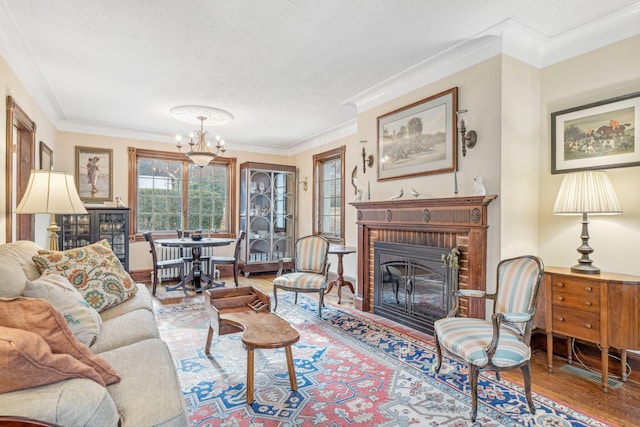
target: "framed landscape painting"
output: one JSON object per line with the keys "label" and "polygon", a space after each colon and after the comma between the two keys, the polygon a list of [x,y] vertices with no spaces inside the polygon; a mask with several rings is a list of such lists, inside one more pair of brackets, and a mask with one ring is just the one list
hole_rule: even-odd
{"label": "framed landscape painting", "polygon": [[113,150],[90,147],[83,147],[75,146],[75,179],[79,194],[81,199],[86,202],[103,202],[112,200],[112,174]]}
{"label": "framed landscape painting", "polygon": [[637,124],[640,117],[640,92],[556,112],[551,114],[551,160],[552,174],[565,173],[582,170],[615,168],[640,165],[640,142]]}
{"label": "framed landscape painting", "polygon": [[378,181],[389,180],[404,177],[453,172],[456,167],[457,139],[455,113],[457,109],[457,88],[453,88],[379,117],[378,118]]}

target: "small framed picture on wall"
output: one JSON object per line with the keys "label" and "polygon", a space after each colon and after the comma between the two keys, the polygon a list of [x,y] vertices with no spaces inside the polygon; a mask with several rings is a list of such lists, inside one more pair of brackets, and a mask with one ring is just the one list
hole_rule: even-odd
{"label": "small framed picture on wall", "polygon": [[40,169],[45,170],[51,170],[53,167],[53,152],[51,148],[46,145],[42,140],[39,144],[40,164]]}
{"label": "small framed picture on wall", "polygon": [[113,150],[100,148],[75,146],[75,179],[79,194],[81,199],[86,202],[101,202],[113,200],[112,191]]}

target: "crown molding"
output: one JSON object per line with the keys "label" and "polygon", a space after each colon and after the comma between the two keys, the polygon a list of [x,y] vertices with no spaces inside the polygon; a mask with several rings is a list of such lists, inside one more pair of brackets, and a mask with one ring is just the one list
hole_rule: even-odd
{"label": "crown molding", "polygon": [[340,139],[357,134],[357,120],[353,119],[343,124],[292,145],[288,148],[292,150],[292,154],[298,154],[302,152],[316,148],[329,143],[334,142]]}

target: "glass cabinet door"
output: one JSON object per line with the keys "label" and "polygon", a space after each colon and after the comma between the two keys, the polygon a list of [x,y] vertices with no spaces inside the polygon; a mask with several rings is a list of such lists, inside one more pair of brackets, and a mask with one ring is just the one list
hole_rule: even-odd
{"label": "glass cabinet door", "polygon": [[263,165],[264,168],[252,167],[245,164],[241,165],[241,178],[240,229],[246,231],[247,235],[240,258],[240,270],[245,272],[245,276],[254,271],[277,271],[280,259],[294,256],[292,251],[295,234],[295,192],[296,188],[295,167],[251,163],[251,165]]}

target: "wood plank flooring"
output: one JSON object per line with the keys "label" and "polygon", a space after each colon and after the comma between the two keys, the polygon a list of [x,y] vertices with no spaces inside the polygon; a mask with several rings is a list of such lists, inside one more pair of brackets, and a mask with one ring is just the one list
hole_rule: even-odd
{"label": "wood plank flooring", "polygon": [[[640,426],[640,361],[635,358],[629,358],[632,370],[629,381],[618,388],[610,389],[607,394],[602,392],[598,383],[574,374],[561,371],[560,367],[566,364],[566,360],[559,357],[554,358],[554,373],[549,373],[547,369],[547,358],[545,348],[538,348],[534,353],[531,364],[533,391],[563,403],[568,406],[589,414],[593,417],[613,425],[629,427]],[[343,288],[341,308],[347,310],[352,309],[361,316],[365,316],[427,342],[433,342],[432,337],[370,313],[364,313],[353,309],[353,296],[347,288]],[[158,286],[157,294],[154,303],[161,305],[174,303],[187,299],[204,297],[189,289],[187,296],[181,291],[165,292],[166,282]],[[241,275],[239,280],[240,286],[253,286],[269,293],[273,291],[272,281],[275,276],[270,273],[260,275],[251,275],[248,279]],[[578,346],[582,360],[598,372],[599,369],[599,353],[592,350],[587,346]],[[504,372],[502,377],[521,385],[522,378],[519,370]],[[325,296],[325,303],[337,306],[337,289],[335,288]],[[228,286],[233,286],[233,277],[223,277]],[[616,361],[610,360],[610,369],[614,373]]]}

